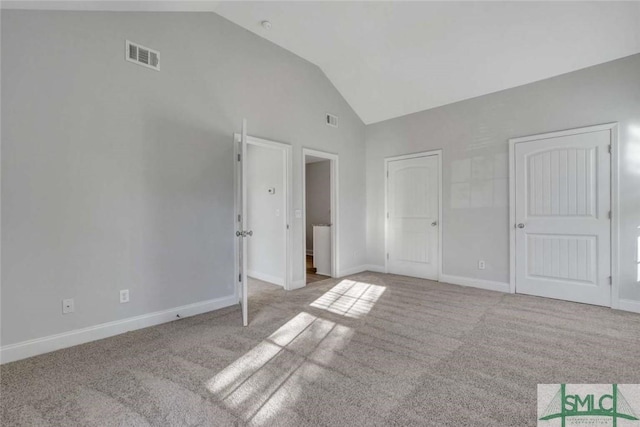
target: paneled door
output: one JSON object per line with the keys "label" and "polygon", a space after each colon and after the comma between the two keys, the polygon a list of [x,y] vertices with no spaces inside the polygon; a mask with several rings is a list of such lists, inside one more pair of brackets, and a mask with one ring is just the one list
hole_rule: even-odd
{"label": "paneled door", "polygon": [[520,293],[605,306],[611,306],[611,232],[610,219],[611,163],[610,159],[611,129],[594,128],[543,135],[538,139],[515,142],[513,149],[515,165],[515,236],[515,250],[516,292]]}
{"label": "paneled door", "polygon": [[440,210],[439,206],[440,172],[439,154],[435,154],[387,161],[387,271],[391,273],[434,280],[438,280]]}

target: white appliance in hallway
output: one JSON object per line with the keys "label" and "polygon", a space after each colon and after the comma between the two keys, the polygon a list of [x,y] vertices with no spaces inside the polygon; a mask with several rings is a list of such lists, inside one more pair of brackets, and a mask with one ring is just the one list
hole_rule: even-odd
{"label": "white appliance in hallway", "polygon": [[611,306],[611,200],[611,158],[612,130],[605,125],[511,140],[515,182],[515,220],[513,225],[515,232],[515,292],[605,306]]}
{"label": "white appliance in hallway", "polygon": [[387,166],[387,271],[391,273],[434,280],[439,280],[439,267],[440,187],[440,161],[439,154],[429,155],[428,154],[388,161]]}
{"label": "white appliance in hallway", "polygon": [[331,276],[331,224],[313,224],[313,266],[317,269],[316,273],[322,275]]}

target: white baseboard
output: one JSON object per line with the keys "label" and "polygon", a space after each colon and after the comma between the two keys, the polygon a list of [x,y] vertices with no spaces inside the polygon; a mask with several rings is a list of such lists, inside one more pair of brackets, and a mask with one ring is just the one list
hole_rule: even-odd
{"label": "white baseboard", "polygon": [[256,279],[281,286],[284,286],[284,279],[282,278],[266,274],[252,270],[248,270],[247,272],[247,276]]}
{"label": "white baseboard", "polygon": [[294,281],[292,282],[289,290],[294,290],[302,288],[306,285],[304,280],[297,280],[299,281]]}
{"label": "white baseboard", "polygon": [[178,315],[182,318],[193,316],[237,304],[237,297],[231,295],[225,297],[204,301],[120,320],[101,324],[45,337],[25,341],[0,347],[0,363],[6,363],[85,343],[160,324],[176,320]]}
{"label": "white baseboard", "polygon": [[359,265],[361,266],[357,266],[349,268],[344,269],[339,271],[339,277],[342,277],[351,275],[363,272],[367,270],[367,265]]}
{"label": "white baseboard", "polygon": [[619,310],[627,311],[636,313],[640,313],[640,301],[629,300],[625,299],[620,299],[619,302]]}
{"label": "white baseboard", "polygon": [[383,265],[378,265],[368,264],[370,265],[365,265],[365,271],[368,271],[380,273],[385,273],[385,266]]}
{"label": "white baseboard", "polygon": [[509,293],[510,291],[509,283],[493,281],[481,279],[450,275],[442,274],[440,277],[440,282],[448,283],[453,284],[464,286],[479,288],[489,290],[502,292]]}

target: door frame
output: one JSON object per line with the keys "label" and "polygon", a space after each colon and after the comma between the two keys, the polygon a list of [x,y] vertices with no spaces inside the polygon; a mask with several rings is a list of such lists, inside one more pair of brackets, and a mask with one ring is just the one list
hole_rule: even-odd
{"label": "door frame", "polygon": [[384,258],[385,262],[384,267],[384,272],[388,274],[389,233],[389,225],[388,227],[389,218],[387,217],[388,209],[389,190],[388,186],[389,168],[389,163],[393,161],[404,160],[421,157],[437,156],[438,162],[438,177],[439,181],[438,190],[438,222],[439,226],[438,233],[438,246],[437,281],[441,281],[442,275],[443,253],[442,248],[443,224],[443,217],[442,213],[443,209],[442,200],[443,191],[442,172],[442,149],[437,149],[421,152],[384,158],[384,175],[383,179],[384,183],[384,232]]}
{"label": "door frame", "polygon": [[330,173],[331,227],[331,277],[335,278],[340,277],[338,265],[339,253],[339,199],[338,195],[339,191],[339,155],[332,153],[317,150],[308,148],[302,148],[301,164],[302,178],[302,259],[303,283],[301,287],[306,285],[307,280],[306,263],[306,161],[306,157],[309,156],[326,159],[330,161]]}
{"label": "door frame", "polygon": [[610,168],[611,173],[610,182],[610,197],[611,221],[610,225],[611,251],[611,308],[618,309],[619,305],[619,234],[619,171],[618,122],[597,125],[513,138],[509,139],[509,219],[510,257],[510,280],[509,285],[510,293],[516,293],[516,236],[515,232],[516,216],[515,196],[516,192],[515,171],[515,144],[573,135],[609,130],[611,147]]}
{"label": "door frame", "polygon": [[[292,237],[291,222],[292,200],[292,145],[247,135],[247,144],[281,150],[283,153],[285,165],[283,184],[283,188],[285,192],[284,202],[285,206],[284,213],[286,227],[285,228],[285,266],[284,289],[291,290],[293,271],[291,259]],[[234,228],[234,233],[237,228],[239,215],[239,204],[236,196],[239,183],[238,174],[239,168],[237,158],[239,154],[239,145],[241,142],[241,134],[235,133],[234,138],[234,216],[233,220]],[[234,281],[240,275],[238,262],[234,262],[235,266],[234,271]],[[236,255],[238,252],[238,239],[234,237],[234,248]],[[239,298],[237,290],[237,286],[234,286],[235,299]]]}

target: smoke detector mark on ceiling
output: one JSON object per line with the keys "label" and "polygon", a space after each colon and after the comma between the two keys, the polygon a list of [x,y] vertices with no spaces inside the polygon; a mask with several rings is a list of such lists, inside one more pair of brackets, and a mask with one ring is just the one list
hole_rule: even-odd
{"label": "smoke detector mark on ceiling", "polygon": [[125,52],[125,59],[130,62],[158,71],[160,70],[160,53],[157,51],[127,40],[126,39]]}
{"label": "smoke detector mark on ceiling", "polygon": [[328,113],[326,115],[326,124],[329,126],[337,128],[338,126],[338,116]]}

